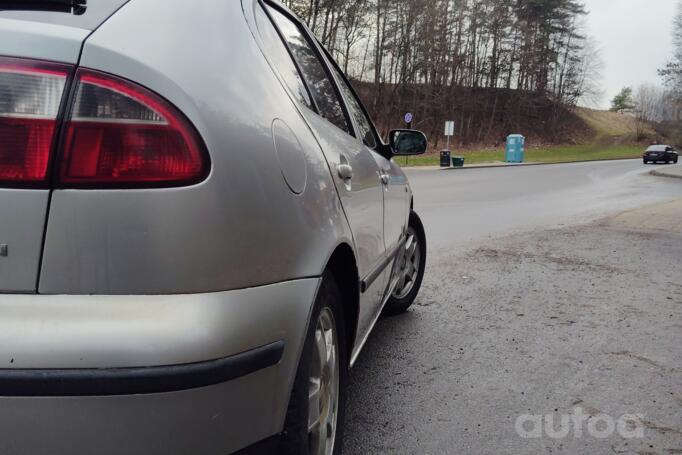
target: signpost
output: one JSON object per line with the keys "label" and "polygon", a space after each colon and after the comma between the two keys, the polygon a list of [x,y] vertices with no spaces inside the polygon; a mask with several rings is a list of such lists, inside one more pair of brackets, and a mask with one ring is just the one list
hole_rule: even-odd
{"label": "signpost", "polygon": [[404,119],[408,129],[410,129],[412,128],[412,124],[414,117],[412,113],[410,112],[409,112],[405,114]]}
{"label": "signpost", "polygon": [[450,137],[454,136],[455,121],[447,121],[445,124],[445,135],[447,138],[447,150],[450,150]]}
{"label": "signpost", "polygon": [[[408,129],[412,129],[412,123],[414,119],[414,115],[410,112],[407,112],[404,117],[404,121],[406,124],[406,128]],[[405,164],[408,165],[409,163],[409,158],[407,155],[405,158]]]}
{"label": "signpost", "polygon": [[447,145],[446,149],[441,151],[440,166],[450,168],[451,164],[450,138],[450,137],[454,136],[454,128],[455,126],[454,121],[447,121],[445,124],[444,134],[447,138]]}

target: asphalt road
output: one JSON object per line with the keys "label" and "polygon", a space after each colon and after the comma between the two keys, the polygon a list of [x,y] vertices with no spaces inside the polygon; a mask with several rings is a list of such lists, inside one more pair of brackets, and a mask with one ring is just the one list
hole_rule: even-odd
{"label": "asphalt road", "polygon": [[[614,162],[455,171],[409,170],[416,206],[425,223],[430,248],[424,287],[414,307],[405,315],[380,320],[352,373],[344,450],[350,454],[533,454],[537,453],[666,455],[682,453],[682,216],[682,181],[650,176],[639,160]],[[551,418],[560,431],[562,417],[571,418],[583,412],[588,420],[568,428],[568,436],[550,436],[542,426],[539,437],[524,438],[516,429],[517,420],[524,415]],[[616,423],[625,414],[640,414],[637,422],[626,427],[643,433],[630,440],[598,423],[603,414]],[[599,438],[589,432],[589,421],[605,432]]]}
{"label": "asphalt road", "polygon": [[448,170],[424,170],[413,168],[407,171],[415,196],[415,206],[424,221],[432,251],[437,252],[442,248],[447,249],[492,235],[497,236],[540,226],[550,226],[588,221],[619,211],[682,196],[681,182],[659,179],[648,174],[651,170],[665,168],[665,165],[643,165],[640,159],[632,160],[596,162],[504,168]]}

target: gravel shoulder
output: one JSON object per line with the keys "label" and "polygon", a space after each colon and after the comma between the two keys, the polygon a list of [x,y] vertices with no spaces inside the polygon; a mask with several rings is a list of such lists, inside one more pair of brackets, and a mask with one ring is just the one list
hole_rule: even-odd
{"label": "gravel shoulder", "polygon": [[[346,453],[438,454],[442,453],[509,454],[559,453],[576,454],[682,454],[682,200],[630,211],[586,225],[529,232],[473,245],[462,251],[433,251],[423,289],[413,310],[402,316],[382,319],[351,374],[350,401],[345,442]],[[521,438],[515,428],[516,419],[522,414],[559,416],[574,413],[578,407],[593,418],[604,413],[615,419],[625,414],[641,414],[644,438],[626,439],[617,434],[601,439],[584,434],[577,438],[573,432],[566,438]]]}

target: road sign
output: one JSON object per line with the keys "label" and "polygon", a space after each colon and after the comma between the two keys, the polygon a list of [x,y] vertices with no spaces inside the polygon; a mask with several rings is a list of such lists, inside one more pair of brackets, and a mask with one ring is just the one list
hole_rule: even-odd
{"label": "road sign", "polygon": [[405,123],[409,124],[412,123],[414,117],[412,113],[409,112],[405,114],[404,119]]}
{"label": "road sign", "polygon": [[444,135],[448,137],[454,136],[455,121],[447,121],[445,124],[445,133]]}
{"label": "road sign", "polygon": [[447,138],[447,150],[450,150],[450,137],[454,136],[455,121],[447,121],[445,124],[445,132],[444,134]]}

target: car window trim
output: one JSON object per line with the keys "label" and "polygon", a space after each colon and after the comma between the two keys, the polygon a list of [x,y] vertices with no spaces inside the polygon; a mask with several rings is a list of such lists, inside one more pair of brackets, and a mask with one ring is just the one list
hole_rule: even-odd
{"label": "car window trim", "polygon": [[327,121],[331,123],[320,111],[309,87],[308,82],[300,70],[300,66],[293,54],[288,43],[283,34],[270,14],[267,8],[273,8],[290,20],[299,30],[319,61],[331,83],[334,91],[338,99],[350,132],[342,131],[345,133],[357,138],[354,123],[337,82],[329,67],[326,59],[322,54],[317,44],[317,39],[311,33],[306,25],[301,22],[298,18],[287,10],[283,5],[276,3],[271,0],[258,0],[262,5],[266,6],[264,9],[283,41],[294,61],[315,106],[318,114]]}
{"label": "car window trim", "polygon": [[[337,81],[337,84],[345,83],[361,109],[370,126],[370,129],[374,137],[376,145],[374,148],[367,146],[370,149],[378,152],[383,149],[384,144],[379,135],[372,119],[347,76],[340,68],[337,63],[332,57],[329,52],[320,42],[316,40],[317,43],[324,53],[328,61],[329,65],[336,69],[335,73],[342,77],[342,81]],[[364,144],[364,140],[356,136],[356,138]],[[348,103],[348,102],[344,97],[344,102]],[[354,117],[352,121],[356,121]]]}

